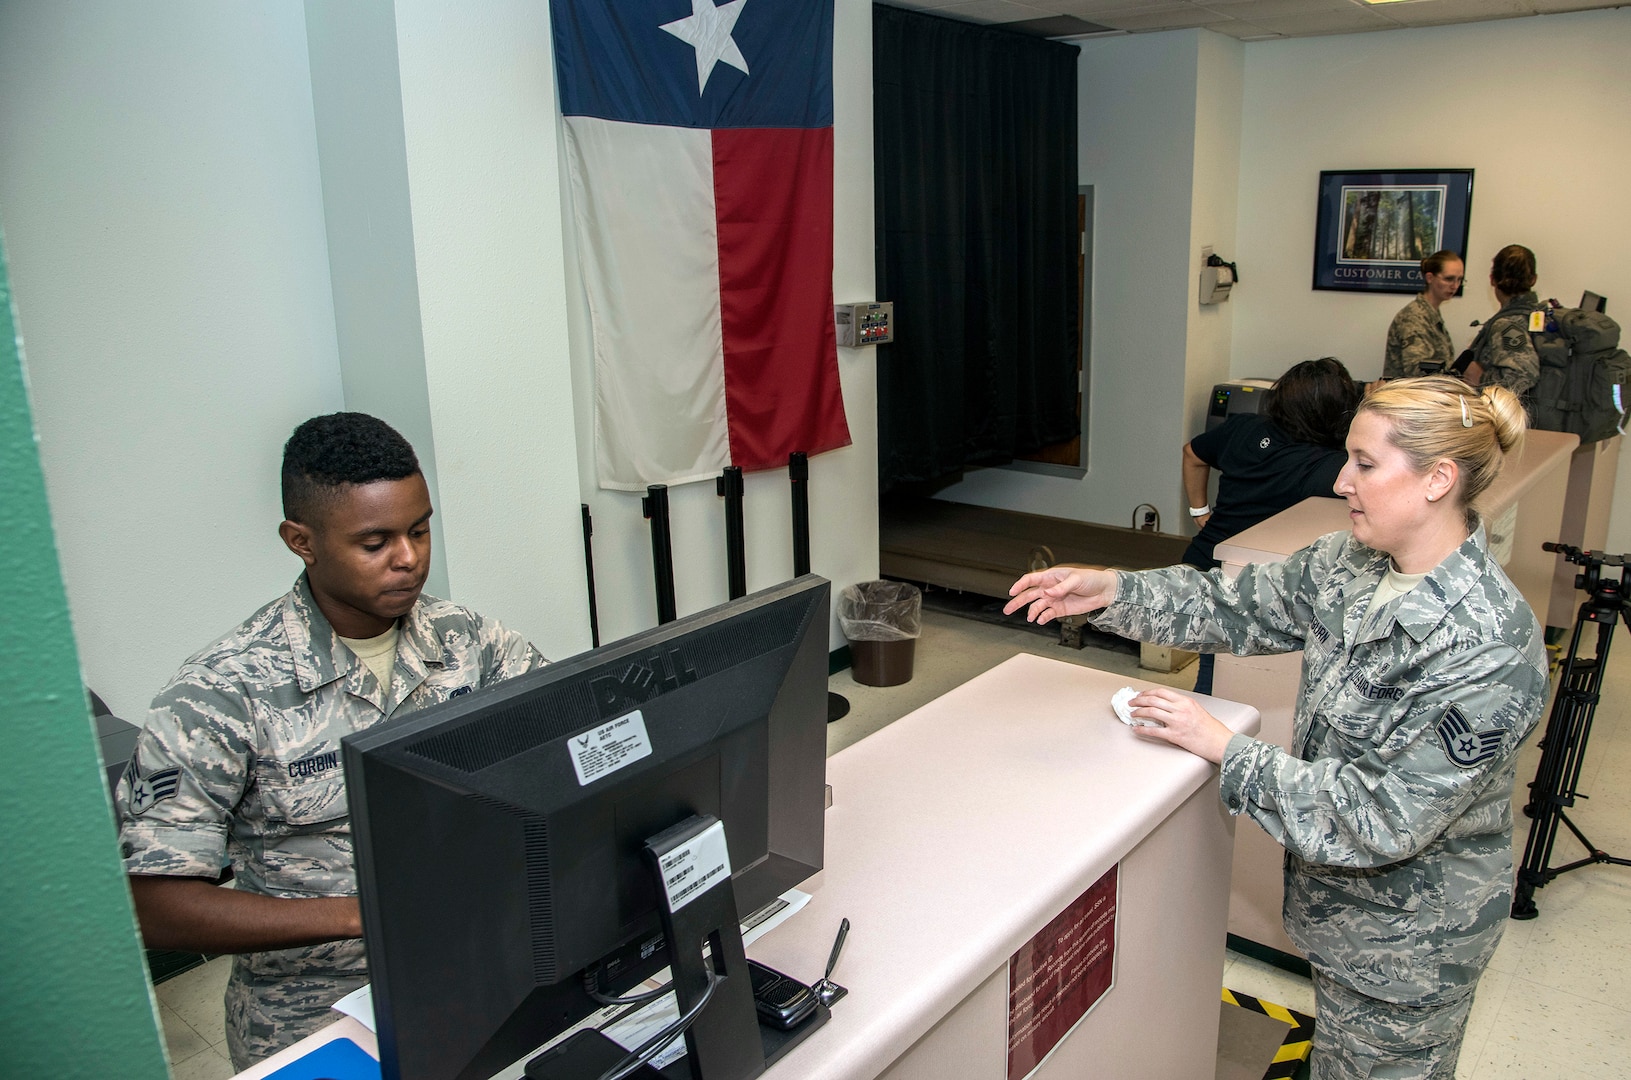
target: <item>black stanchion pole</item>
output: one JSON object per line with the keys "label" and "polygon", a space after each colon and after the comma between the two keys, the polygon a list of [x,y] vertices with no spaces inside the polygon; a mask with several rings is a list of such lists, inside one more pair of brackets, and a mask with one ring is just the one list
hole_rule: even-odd
{"label": "black stanchion pole", "polygon": [[717,494],[725,499],[726,550],[729,598],[735,599],[746,595],[745,540],[743,505],[745,491],[742,469],[737,466],[728,466],[716,481]]}
{"label": "black stanchion pole", "polygon": [[[810,525],[808,503],[808,454],[796,451],[789,454],[789,474],[791,493],[793,571],[796,578],[810,572]],[[850,710],[850,702],[842,695],[829,691],[827,723],[831,723],[847,715]]]}
{"label": "black stanchion pole", "polygon": [[598,625],[597,602],[592,546],[592,519],[589,504],[580,504],[581,512],[590,627],[591,631],[592,646],[598,648],[600,644]]}
{"label": "black stanchion pole", "polygon": [[810,535],[809,531],[808,488],[809,471],[807,454],[803,452],[792,452],[789,457],[789,477],[790,481],[793,555],[793,576],[798,577],[810,572]]}
{"label": "black stanchion pole", "polygon": [[667,487],[660,484],[648,486],[648,493],[642,500],[642,510],[650,525],[656,598],[659,625],[676,619],[675,591],[672,558]]}

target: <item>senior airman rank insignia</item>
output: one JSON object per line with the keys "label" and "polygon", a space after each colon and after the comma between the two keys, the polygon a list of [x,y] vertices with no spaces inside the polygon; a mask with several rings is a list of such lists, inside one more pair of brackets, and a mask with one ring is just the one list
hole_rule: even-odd
{"label": "senior airman rank insignia", "polygon": [[1453,703],[1447,709],[1436,730],[1449,760],[1460,768],[1471,768],[1493,756],[1498,752],[1504,736],[1503,732],[1497,729],[1474,731],[1460,710]]}
{"label": "senior airman rank insignia", "polygon": [[134,780],[129,804],[133,814],[139,816],[158,802],[176,796],[179,783],[180,767],[176,767],[158,771]]}

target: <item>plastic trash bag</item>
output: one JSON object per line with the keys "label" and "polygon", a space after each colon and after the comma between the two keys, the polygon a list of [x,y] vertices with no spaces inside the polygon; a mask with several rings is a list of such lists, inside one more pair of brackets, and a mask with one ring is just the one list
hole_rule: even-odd
{"label": "plastic trash bag", "polygon": [[921,591],[915,586],[907,583],[878,580],[845,586],[839,593],[837,612],[842,631],[849,641],[897,641],[915,639],[921,635]]}

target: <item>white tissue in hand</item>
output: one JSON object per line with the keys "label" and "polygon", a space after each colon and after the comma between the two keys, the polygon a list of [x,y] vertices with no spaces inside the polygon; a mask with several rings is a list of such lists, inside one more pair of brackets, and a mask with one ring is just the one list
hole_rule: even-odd
{"label": "white tissue in hand", "polygon": [[1132,715],[1130,701],[1140,692],[1134,688],[1129,686],[1119,690],[1112,696],[1111,703],[1116,714],[1123,723],[1132,726],[1158,726],[1157,722],[1140,718],[1136,718]]}

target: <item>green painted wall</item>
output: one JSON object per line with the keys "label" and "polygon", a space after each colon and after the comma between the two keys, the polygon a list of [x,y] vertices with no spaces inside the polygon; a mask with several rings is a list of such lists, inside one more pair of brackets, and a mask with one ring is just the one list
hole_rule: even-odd
{"label": "green painted wall", "polygon": [[[22,1077],[119,1077],[123,1080],[165,1080],[167,1068],[117,847],[111,814],[80,674],[26,392],[22,356],[2,245],[0,241],[0,537],[0,597],[0,758],[5,776],[0,789],[0,1075]],[[129,523],[131,543],[143,542],[138,523]]]}

